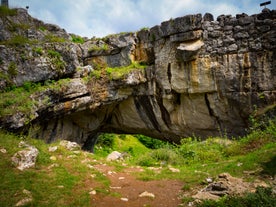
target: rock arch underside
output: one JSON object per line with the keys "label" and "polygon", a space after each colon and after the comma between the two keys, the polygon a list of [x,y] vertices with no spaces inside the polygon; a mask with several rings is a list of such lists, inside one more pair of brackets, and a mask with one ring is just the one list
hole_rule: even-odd
{"label": "rock arch underside", "polygon": [[[275,53],[276,31],[276,11],[264,10],[262,13],[250,16],[241,14],[235,16],[221,15],[214,21],[212,14],[204,14],[188,15],[167,21],[148,29],[143,29],[138,32],[113,35],[100,39],[88,39],[82,44],[78,44],[71,41],[55,44],[48,43],[39,45],[44,50],[51,49],[60,53],[65,66],[62,70],[56,70],[50,58],[35,54],[29,45],[22,46],[31,58],[23,61],[18,58],[22,50],[4,45],[0,45],[0,56],[4,63],[1,67],[1,71],[7,71],[8,63],[12,61],[16,62],[18,71],[11,81],[18,86],[23,85],[26,81],[39,82],[69,78],[59,90],[50,89],[32,94],[31,98],[37,103],[31,110],[31,116],[20,112],[1,117],[1,126],[9,130],[18,131],[22,130],[27,131],[36,137],[43,139],[47,142],[51,142],[57,139],[64,139],[78,142],[86,149],[91,149],[95,142],[98,133],[105,132],[144,134],[156,138],[178,143],[181,138],[194,135],[201,137],[215,136],[223,134],[229,136],[239,136],[245,134],[249,117],[256,108],[258,112],[275,107],[276,83],[276,57]],[[59,37],[70,40],[71,36],[57,26],[46,24],[29,16],[25,10],[21,9],[16,17],[10,17],[8,21],[27,22],[31,25],[36,25],[23,33],[27,38],[39,40],[44,38],[46,34],[39,30],[34,29],[42,25],[49,31]],[[128,66],[135,61],[144,65],[144,69],[134,69],[122,76],[110,78],[107,73],[102,72],[100,77],[90,75],[93,71],[108,67]],[[2,41],[9,38],[9,34],[5,30],[5,22],[2,17],[0,25],[3,25],[0,37]],[[7,85],[6,80],[2,80],[0,85],[3,90]],[[43,102],[47,96],[47,105]]]}

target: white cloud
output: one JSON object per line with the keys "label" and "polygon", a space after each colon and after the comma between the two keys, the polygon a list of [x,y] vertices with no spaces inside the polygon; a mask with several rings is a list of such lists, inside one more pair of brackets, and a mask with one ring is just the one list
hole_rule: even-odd
{"label": "white cloud", "polygon": [[[222,14],[230,14],[234,15],[241,12],[252,14],[261,11],[259,4],[256,0],[219,0],[221,1],[215,0],[82,0],[78,1],[74,0],[24,0],[18,1],[14,0],[10,0],[10,5],[25,7],[26,5],[30,6],[29,12],[35,17],[47,22],[57,24],[66,29],[68,32],[78,34],[89,37],[96,36],[100,36],[101,37],[113,33],[117,33],[127,31],[136,31],[143,27],[151,27],[169,19],[190,14],[202,13],[203,14],[207,12],[212,13],[215,17]],[[270,7],[273,8],[273,7],[274,1]]]}

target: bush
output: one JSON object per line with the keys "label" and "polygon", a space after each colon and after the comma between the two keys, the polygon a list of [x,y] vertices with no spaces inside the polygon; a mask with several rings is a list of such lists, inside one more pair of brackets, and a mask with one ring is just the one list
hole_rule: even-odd
{"label": "bush", "polygon": [[161,148],[152,150],[143,156],[138,159],[137,164],[143,166],[153,166],[162,164],[163,166],[164,164],[167,165],[169,164],[174,165],[182,164],[184,163],[184,159],[179,155],[174,146],[170,145],[165,145]]}
{"label": "bush", "polygon": [[17,64],[15,62],[11,62],[8,67],[8,73],[10,77],[15,77],[16,76],[18,72],[17,71]]}
{"label": "bush", "polygon": [[157,149],[162,147],[162,146],[166,143],[160,140],[156,139],[143,135],[137,134],[139,135],[134,135],[134,137],[136,137],[142,144],[148,148],[153,149]]}
{"label": "bush", "polygon": [[113,148],[114,144],[115,134],[103,133],[104,134],[100,134],[98,137],[96,145],[97,143],[97,145],[102,147]]}
{"label": "bush", "polygon": [[17,10],[15,9],[9,9],[8,7],[4,6],[0,6],[0,17],[9,16],[15,16],[17,14]]}
{"label": "bush", "polygon": [[20,35],[17,35],[8,40],[0,43],[3,44],[15,47],[23,46],[24,45],[30,43],[30,40],[29,39],[25,37]]}
{"label": "bush", "polygon": [[79,36],[75,35],[71,35],[72,39],[72,42],[82,44],[85,42],[83,38]]}

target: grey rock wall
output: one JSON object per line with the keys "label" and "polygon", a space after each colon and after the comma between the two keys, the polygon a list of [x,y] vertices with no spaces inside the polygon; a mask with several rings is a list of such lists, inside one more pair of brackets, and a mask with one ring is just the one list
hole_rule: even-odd
{"label": "grey rock wall", "polygon": [[[215,21],[211,14],[200,14],[184,16],[164,22],[159,25],[133,33],[109,36],[103,39],[96,39],[86,40],[84,44],[75,44],[69,41],[57,44],[42,43],[42,54],[37,55],[31,45],[24,45],[24,51],[28,51],[29,58],[26,62],[18,60],[19,50],[4,45],[0,46],[0,55],[4,62],[1,66],[1,71],[6,73],[9,61],[17,62],[18,72],[11,80],[19,86],[26,81],[32,81],[36,82],[54,78],[59,79],[65,77],[71,78],[60,91],[48,90],[44,92],[36,93],[31,97],[35,100],[42,100],[46,95],[51,98],[47,106],[42,104],[33,109],[35,115],[31,121],[33,127],[25,127],[35,136],[49,142],[59,139],[65,139],[78,142],[86,149],[91,149],[95,142],[98,134],[102,132],[131,133],[138,133],[169,141],[179,142],[181,138],[193,135],[203,137],[222,135],[230,136],[237,136],[245,134],[248,126],[248,118],[256,108],[260,111],[264,111],[268,108],[275,108],[276,92],[275,52],[276,24],[275,19],[276,11],[264,10],[262,13],[250,16],[243,14],[232,16],[221,15]],[[106,67],[129,66],[134,61],[148,65],[144,70],[133,70],[128,74],[118,79],[110,79],[103,73],[101,77],[92,79],[86,83],[82,77],[87,77],[91,71]],[[6,117],[1,117],[1,122],[7,129],[19,129],[24,128],[24,114],[17,114]],[[57,70],[48,53],[49,48],[60,53],[61,59],[65,64],[62,70]],[[58,37],[69,38],[63,30],[55,26],[47,26],[49,31],[54,31]],[[35,29],[32,35],[39,39],[43,40],[47,34]],[[1,87],[5,88],[6,80],[1,80]],[[5,32],[1,32],[0,37],[5,38]]]}

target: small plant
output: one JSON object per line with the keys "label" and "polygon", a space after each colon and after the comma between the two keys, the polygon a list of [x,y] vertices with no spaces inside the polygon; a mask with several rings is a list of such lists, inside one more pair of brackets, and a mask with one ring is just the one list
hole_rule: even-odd
{"label": "small plant", "polygon": [[1,42],[1,44],[9,45],[10,46],[17,47],[22,46],[26,44],[31,43],[31,41],[27,38],[21,35],[17,35],[8,40]]}
{"label": "small plant", "polygon": [[45,42],[56,43],[63,43],[67,41],[63,38],[61,37],[60,37],[50,34],[46,35],[44,38]]}
{"label": "small plant", "polygon": [[49,57],[54,58],[60,58],[61,56],[62,55],[58,52],[53,50],[48,50],[48,53]]}
{"label": "small plant", "polygon": [[10,77],[14,77],[18,74],[17,69],[17,64],[15,62],[11,62],[8,67],[8,73]]}
{"label": "small plant", "polygon": [[75,35],[71,35],[72,39],[72,42],[82,44],[85,42],[83,38],[79,36]]}
{"label": "small plant", "polygon": [[140,142],[148,148],[151,149],[156,149],[160,148],[165,145],[165,142],[160,140],[149,137],[144,135],[138,134],[136,135],[134,135]]}
{"label": "small plant", "polygon": [[65,68],[65,63],[62,59],[62,57],[60,53],[56,51],[52,50],[48,50],[48,55],[51,59],[53,64],[54,65],[56,70],[61,71]]}
{"label": "small plant", "polygon": [[115,67],[114,68],[108,67],[106,69],[106,73],[108,74],[109,78],[113,80],[117,80],[123,78],[132,71],[136,70],[145,69],[146,67],[146,65],[143,65],[136,62],[132,62],[131,64],[127,66]]}
{"label": "small plant", "polygon": [[15,9],[9,9],[8,7],[4,6],[0,6],[0,17],[11,16],[15,16],[17,14],[17,10]]}
{"label": "small plant", "polygon": [[109,45],[105,43],[104,44],[98,45],[94,45],[87,51],[90,52],[97,51],[101,51],[101,50],[105,51],[109,50]]}
{"label": "small plant", "polygon": [[98,146],[112,148],[114,144],[115,134],[111,134],[105,133],[103,134],[101,134],[98,136],[97,143]]}
{"label": "small plant", "polygon": [[36,54],[41,56],[42,54],[43,56],[43,49],[41,47],[37,47],[33,49],[33,52],[36,53]]}
{"label": "small plant", "polygon": [[47,30],[46,29],[44,26],[40,26],[38,29],[43,32]]}
{"label": "small plant", "polygon": [[149,29],[149,27],[144,27],[139,30],[141,31],[148,31]]}

